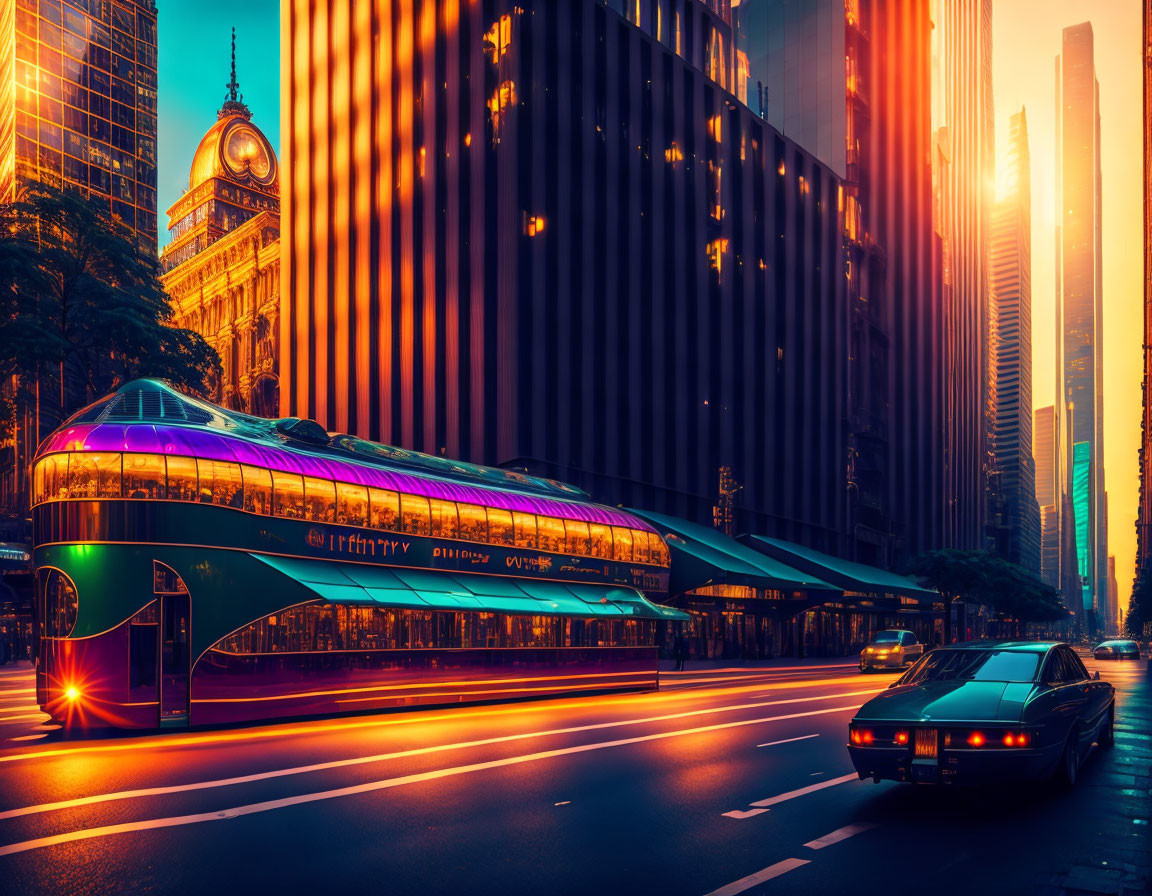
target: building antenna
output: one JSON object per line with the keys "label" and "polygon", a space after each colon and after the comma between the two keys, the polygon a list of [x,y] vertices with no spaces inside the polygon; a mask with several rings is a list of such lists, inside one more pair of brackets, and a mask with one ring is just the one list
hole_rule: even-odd
{"label": "building antenna", "polygon": [[217,117],[221,118],[231,114],[240,114],[250,119],[252,114],[243,101],[243,96],[239,91],[239,86],[236,74],[236,30],[234,25],[231,30],[231,78],[226,87],[228,92]]}

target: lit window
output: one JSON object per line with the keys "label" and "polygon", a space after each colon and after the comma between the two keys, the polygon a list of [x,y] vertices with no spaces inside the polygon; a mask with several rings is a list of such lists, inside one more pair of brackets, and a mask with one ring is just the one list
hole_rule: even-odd
{"label": "lit window", "polygon": [[366,526],[368,517],[368,507],[369,501],[367,488],[361,485],[336,482],[336,522],[347,525],[356,526]]}
{"label": "lit window", "polygon": [[590,522],[589,527],[592,555],[604,558],[612,558],[612,531],[610,526]]}
{"label": "lit window", "polygon": [[582,521],[565,520],[567,552],[579,555],[588,555],[591,551],[590,546],[589,527],[587,523]]}
{"label": "lit window", "polygon": [[370,524],[372,528],[382,529],[392,531],[401,531],[400,522],[399,495],[395,492],[374,488],[369,488],[370,512]]}
{"label": "lit window", "polygon": [[487,518],[489,537],[489,541],[495,544],[514,545],[515,541],[513,529],[513,521],[511,512],[502,509],[489,507],[487,511]]}
{"label": "lit window", "polygon": [[125,454],[123,464],[123,492],[125,497],[140,499],[161,499],[166,497],[165,459],[163,455],[143,454]]}
{"label": "lit window", "polygon": [[464,540],[482,543],[488,541],[488,529],[485,508],[481,506],[468,504],[458,504],[457,508],[459,519],[459,537]]}
{"label": "lit window", "polygon": [[529,216],[525,211],[522,216],[523,220],[523,229],[526,236],[533,237],[543,232],[545,227],[545,218],[542,216]]}
{"label": "lit window", "polygon": [[540,516],[537,518],[539,541],[539,546],[541,550],[560,553],[566,552],[566,538],[564,521],[556,518]]}
{"label": "lit window", "polygon": [[198,500],[197,471],[195,458],[176,456],[168,456],[167,461],[167,496],[169,500],[188,501],[194,501]]}
{"label": "lit window", "polygon": [[430,499],[430,532],[433,537],[456,539],[458,531],[458,519],[456,506],[454,502],[435,499]]}
{"label": "lit window", "polygon": [[402,494],[400,498],[401,514],[403,531],[415,535],[427,536],[430,531],[430,512],[427,498],[420,496]]}
{"label": "lit window", "polygon": [[263,515],[270,514],[272,505],[272,479],[271,474],[267,469],[245,465],[241,465],[244,494],[244,509],[250,512]]}
{"label": "lit window", "polygon": [[613,555],[615,559],[625,561],[632,561],[633,557],[633,538],[631,530],[623,527],[612,527],[614,546]]}
{"label": "lit window", "polygon": [[301,475],[272,471],[273,487],[273,499],[274,515],[294,519],[302,519],[304,515],[304,493],[303,480]]}
{"label": "lit window", "polygon": [[512,512],[516,546],[526,548],[537,548],[537,527],[535,515],[517,512]]}

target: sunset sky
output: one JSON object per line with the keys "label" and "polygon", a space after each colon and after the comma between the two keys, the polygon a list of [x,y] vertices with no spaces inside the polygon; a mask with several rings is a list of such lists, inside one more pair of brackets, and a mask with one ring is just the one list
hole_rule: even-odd
{"label": "sunset sky", "polygon": [[1116,556],[1119,599],[1126,606],[1134,572],[1141,403],[1143,318],[1141,13],[1139,0],[994,0],[993,50],[997,145],[1002,152],[1010,115],[1026,107],[1031,156],[1032,239],[1033,408],[1049,405],[1054,400],[1055,292],[1054,208],[1055,56],[1060,52],[1063,27],[1089,21],[1093,24],[1096,74],[1100,85],[1102,166],[1104,337],[1104,461],[1109,504],[1109,551]]}

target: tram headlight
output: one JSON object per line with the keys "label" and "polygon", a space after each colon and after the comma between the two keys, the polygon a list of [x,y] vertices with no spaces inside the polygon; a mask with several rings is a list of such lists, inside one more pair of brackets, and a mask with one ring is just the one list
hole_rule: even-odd
{"label": "tram headlight", "polygon": [[79,689],[73,685],[66,687],[64,694],[65,697],[68,701],[73,702],[77,701],[82,695]]}

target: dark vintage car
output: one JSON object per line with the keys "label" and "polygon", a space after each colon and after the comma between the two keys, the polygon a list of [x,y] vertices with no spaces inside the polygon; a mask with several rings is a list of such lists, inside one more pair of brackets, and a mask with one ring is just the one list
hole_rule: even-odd
{"label": "dark vintage car", "polygon": [[1139,645],[1133,640],[1107,640],[1097,645],[1093,651],[1094,658],[1098,660],[1125,659],[1140,659]]}
{"label": "dark vintage car", "polygon": [[1054,776],[1073,784],[1081,764],[1094,744],[1112,746],[1115,703],[1113,686],[1091,674],[1067,643],[979,642],[932,650],[882,693],[865,703],[850,723],[848,750],[859,777],[910,782],[973,783],[1046,779]]}
{"label": "dark vintage car", "polygon": [[913,632],[905,630],[884,630],[876,633],[860,654],[860,671],[865,672],[875,669],[898,669],[906,667],[924,654],[924,645],[920,643]]}

